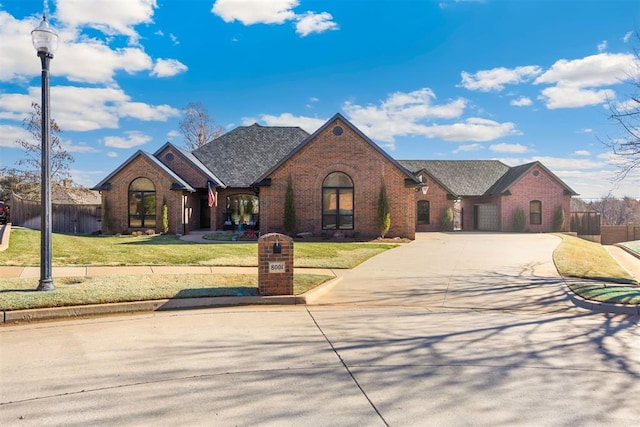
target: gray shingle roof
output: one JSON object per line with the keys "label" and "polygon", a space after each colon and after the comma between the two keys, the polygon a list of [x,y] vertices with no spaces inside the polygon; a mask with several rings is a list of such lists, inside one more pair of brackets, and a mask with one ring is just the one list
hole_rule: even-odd
{"label": "gray shingle roof", "polygon": [[577,195],[573,190],[538,161],[516,166],[510,167],[499,161],[495,160],[446,161],[442,160],[400,160],[399,163],[409,170],[416,174],[423,170],[431,176],[450,193],[455,197],[470,196],[486,196],[499,195],[505,192],[528,171],[536,165],[543,169],[565,189],[566,194]]}
{"label": "gray shingle roof", "polygon": [[221,180],[222,185],[232,187],[248,187],[289,153],[310,135],[300,127],[264,127],[257,124],[239,127],[217,138],[205,145],[193,151],[193,155],[198,159],[217,177]]}
{"label": "gray shingle roof", "polygon": [[406,168],[414,173],[424,170],[443,186],[450,193],[455,196],[479,196],[491,194],[490,190],[510,169],[506,164],[496,160],[471,160],[467,161],[427,160],[399,160],[398,162]]}

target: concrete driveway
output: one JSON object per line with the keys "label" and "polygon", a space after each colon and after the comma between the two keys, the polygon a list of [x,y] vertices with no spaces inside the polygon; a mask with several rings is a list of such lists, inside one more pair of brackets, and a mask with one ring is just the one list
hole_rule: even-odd
{"label": "concrete driveway", "polygon": [[0,426],[103,426],[122,425],[151,426],[538,426],[636,426],[640,417],[640,333],[638,316],[612,315],[577,309],[566,300],[550,257],[560,239],[546,235],[454,234],[419,235],[416,241],[386,253],[349,272],[313,306],[265,307],[239,307],[169,312],[0,327]]}
{"label": "concrete driveway", "polygon": [[553,263],[552,254],[562,239],[549,234],[461,233],[418,233],[415,241],[375,257],[352,270],[337,272],[343,280],[315,303],[320,304],[406,306],[513,310],[562,311],[573,307],[563,288],[563,283]]}

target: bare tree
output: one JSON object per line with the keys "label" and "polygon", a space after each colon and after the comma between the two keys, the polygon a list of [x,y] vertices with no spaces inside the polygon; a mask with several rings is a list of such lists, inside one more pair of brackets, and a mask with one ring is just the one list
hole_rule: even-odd
{"label": "bare tree", "polygon": [[602,225],[617,225],[640,224],[640,201],[627,197],[620,199],[608,196],[599,200],[591,202],[590,204],[592,208],[601,214],[601,221]]}
{"label": "bare tree", "polygon": [[[611,101],[609,102],[610,114],[609,119],[615,121],[622,131],[622,137],[611,137],[605,142],[619,158],[619,171],[615,179],[620,180],[626,177],[628,173],[640,166],[640,49],[634,49],[635,59],[635,68],[629,74],[634,94],[630,95],[628,100],[620,103]],[[640,41],[640,32],[636,36]]]}
{"label": "bare tree", "polygon": [[[10,186],[12,191],[31,198],[39,198],[40,192],[41,170],[41,143],[42,139],[41,126],[41,108],[39,104],[32,102],[30,114],[23,120],[23,126],[32,136],[31,140],[17,139],[17,144],[24,149],[25,156],[16,162],[18,168],[5,168],[2,172],[6,176],[5,185]],[[50,164],[52,181],[54,186],[62,185],[63,181],[69,177],[69,165],[74,162],[74,158],[64,149],[58,135],[61,131],[55,120],[51,118],[50,123],[51,159]]]}
{"label": "bare tree", "polygon": [[203,104],[197,102],[195,103],[189,103],[184,109],[184,117],[179,123],[179,127],[185,139],[185,146],[190,150],[194,150],[201,147],[224,133],[224,129],[213,120],[210,116],[207,109]]}

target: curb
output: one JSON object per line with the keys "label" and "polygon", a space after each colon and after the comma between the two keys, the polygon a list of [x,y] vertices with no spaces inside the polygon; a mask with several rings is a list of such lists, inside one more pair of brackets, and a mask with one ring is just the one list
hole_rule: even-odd
{"label": "curb", "polygon": [[0,226],[0,251],[3,251],[7,249],[9,245],[9,241],[11,230],[11,223],[7,223],[3,226]]}
{"label": "curb", "polygon": [[574,293],[568,285],[565,278],[562,276],[563,285],[568,296],[571,301],[575,306],[592,311],[604,313],[634,315],[640,315],[640,305],[606,303],[588,300]]}
{"label": "curb", "polygon": [[0,312],[0,324],[23,323],[52,320],[69,319],[116,314],[130,314],[144,312],[179,310],[255,305],[302,305],[311,304],[328,291],[340,281],[342,277],[336,277],[301,295],[226,297],[214,297],[167,299],[131,302],[61,307],[7,311]]}

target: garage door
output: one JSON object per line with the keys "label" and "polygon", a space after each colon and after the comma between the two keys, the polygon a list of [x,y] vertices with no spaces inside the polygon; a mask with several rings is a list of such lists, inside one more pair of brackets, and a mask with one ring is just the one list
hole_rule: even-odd
{"label": "garage door", "polygon": [[498,213],[498,204],[480,204],[474,206],[475,225],[477,230],[488,231],[500,231],[500,219]]}

